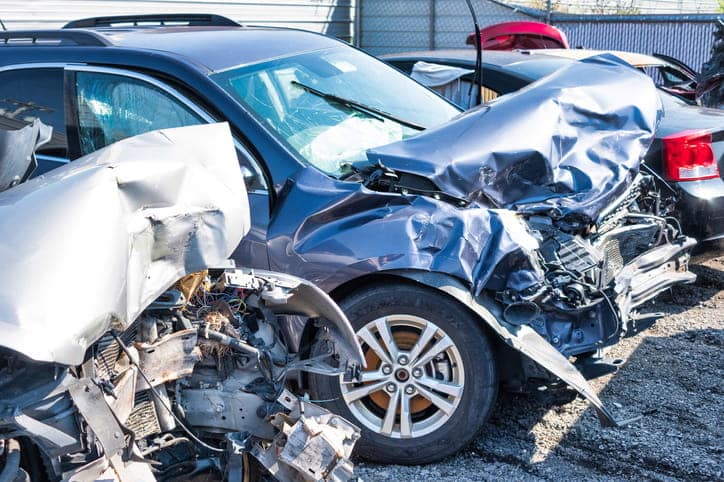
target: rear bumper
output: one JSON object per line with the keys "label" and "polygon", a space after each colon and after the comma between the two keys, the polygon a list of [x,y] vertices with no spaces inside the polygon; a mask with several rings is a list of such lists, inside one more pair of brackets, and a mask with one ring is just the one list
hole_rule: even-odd
{"label": "rear bumper", "polygon": [[676,217],[680,220],[684,233],[706,243],[719,240],[724,240],[724,181],[719,178],[706,180],[682,182],[677,183],[680,198],[676,207]]}

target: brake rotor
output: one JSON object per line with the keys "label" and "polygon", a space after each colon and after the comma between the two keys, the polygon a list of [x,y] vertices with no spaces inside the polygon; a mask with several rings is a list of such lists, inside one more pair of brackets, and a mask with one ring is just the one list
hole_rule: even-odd
{"label": "brake rotor", "polygon": [[[407,351],[411,350],[417,342],[419,338],[419,333],[405,330],[395,330],[392,334],[394,341],[399,349]],[[419,395],[415,395],[410,401],[410,409],[413,416],[427,410],[432,404],[429,400]],[[379,408],[385,412],[390,402],[390,398],[384,391],[380,390],[369,395],[369,399]],[[373,350],[368,349],[365,353],[365,359],[368,367],[372,370],[378,369],[382,362]],[[399,407],[397,411],[399,413]]]}

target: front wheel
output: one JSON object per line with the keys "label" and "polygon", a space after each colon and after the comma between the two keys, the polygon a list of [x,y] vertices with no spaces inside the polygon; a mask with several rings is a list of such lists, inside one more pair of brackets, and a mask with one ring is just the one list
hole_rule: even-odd
{"label": "front wheel", "polygon": [[431,288],[400,283],[371,286],[352,294],[339,303],[356,331],[365,355],[367,367],[362,374],[362,382],[345,383],[342,379],[315,375],[310,375],[310,389],[317,400],[326,400],[327,408],[351,420],[362,428],[362,436],[356,447],[357,454],[368,460],[381,463],[414,464],[431,463],[454,453],[469,443],[479,430],[491,411],[497,395],[497,374],[491,346],[476,317],[453,299]]}

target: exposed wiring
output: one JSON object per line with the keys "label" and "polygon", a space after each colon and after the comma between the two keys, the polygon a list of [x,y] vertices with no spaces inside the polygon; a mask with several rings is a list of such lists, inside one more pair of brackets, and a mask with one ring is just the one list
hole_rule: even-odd
{"label": "exposed wiring", "polygon": [[189,428],[184,424],[171,408],[167,405],[165,401],[157,391],[135,360],[127,347],[118,336],[117,334],[112,332],[111,334],[124,352],[128,358],[130,363],[137,368],[138,372],[148,385],[151,392],[158,402],[165,408],[178,424],[187,434],[190,438],[203,447],[213,452],[222,453],[226,453],[225,449],[221,449],[212,446],[204,442]]}

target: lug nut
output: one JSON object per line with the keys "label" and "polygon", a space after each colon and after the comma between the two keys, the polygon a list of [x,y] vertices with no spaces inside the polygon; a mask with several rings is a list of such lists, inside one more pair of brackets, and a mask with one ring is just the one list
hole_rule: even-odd
{"label": "lug nut", "polygon": [[394,393],[396,390],[396,384],[392,383],[388,383],[386,386],[386,390],[391,393]]}
{"label": "lug nut", "polygon": [[411,395],[415,392],[415,388],[411,385],[407,385],[405,388],[405,393],[409,395]]}
{"label": "lug nut", "polygon": [[412,373],[413,375],[413,377],[418,378],[422,377],[423,373],[422,369],[420,368],[415,368]]}
{"label": "lug nut", "polygon": [[398,357],[398,363],[401,365],[407,365],[407,364],[409,360],[407,356],[406,355],[402,355]]}
{"label": "lug nut", "polygon": [[382,373],[386,375],[389,375],[392,371],[392,367],[389,365],[383,365],[382,368]]}

